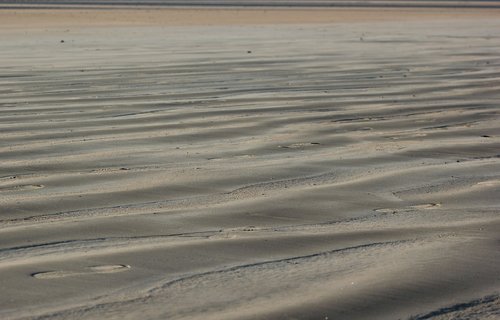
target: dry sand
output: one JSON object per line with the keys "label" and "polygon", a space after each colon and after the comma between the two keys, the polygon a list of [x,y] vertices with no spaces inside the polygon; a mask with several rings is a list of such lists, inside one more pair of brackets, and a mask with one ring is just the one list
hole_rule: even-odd
{"label": "dry sand", "polygon": [[316,8],[295,8],[283,9],[271,8],[253,9],[201,8],[152,8],[102,7],[83,9],[71,9],[63,6],[59,9],[46,9],[42,6],[38,9],[3,9],[0,3],[0,15],[1,27],[0,32],[4,30],[21,29],[69,28],[97,26],[101,27],[160,26],[206,26],[235,25],[318,24],[397,21],[405,22],[410,21],[446,20],[453,19],[500,19],[500,10],[440,8],[338,8],[334,9]]}
{"label": "dry sand", "polygon": [[307,11],[273,10],[277,22],[291,22],[302,13],[304,24],[269,24],[271,11],[169,10],[148,11],[116,10],[0,11],[0,303],[0,319],[408,319],[497,319],[500,315],[500,214],[500,22],[497,11],[423,14],[417,11],[368,10]]}

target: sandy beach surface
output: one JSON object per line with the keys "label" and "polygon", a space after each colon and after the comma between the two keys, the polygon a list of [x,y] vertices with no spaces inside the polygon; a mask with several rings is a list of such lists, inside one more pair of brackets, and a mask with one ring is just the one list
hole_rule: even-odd
{"label": "sandy beach surface", "polygon": [[386,9],[216,9],[65,9],[0,9],[0,319],[496,319],[500,318],[500,10]]}

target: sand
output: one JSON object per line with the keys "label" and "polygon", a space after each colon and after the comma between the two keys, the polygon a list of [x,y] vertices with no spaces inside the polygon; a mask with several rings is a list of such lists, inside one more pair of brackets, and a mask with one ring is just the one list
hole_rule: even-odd
{"label": "sand", "polygon": [[350,9],[314,12],[306,10],[201,10],[197,9],[117,10],[63,10],[0,10],[0,312],[0,319],[498,319],[500,312],[500,216],[500,22],[497,11],[442,11]]}
{"label": "sand", "polygon": [[23,9],[3,9],[0,2],[0,9],[1,33],[4,29],[9,31],[23,29],[38,30],[48,28],[71,28],[106,27],[157,26],[191,26],[254,25],[327,24],[337,23],[400,21],[400,22],[459,19],[487,19],[500,18],[500,10],[471,8],[466,10],[453,8],[338,8],[333,9],[323,8],[263,8],[259,9],[251,8],[242,9],[220,8],[157,8],[141,7],[137,8],[123,7],[107,7],[101,6],[84,9],[74,9],[62,6],[57,9],[46,9],[43,5],[36,9],[29,8]]}

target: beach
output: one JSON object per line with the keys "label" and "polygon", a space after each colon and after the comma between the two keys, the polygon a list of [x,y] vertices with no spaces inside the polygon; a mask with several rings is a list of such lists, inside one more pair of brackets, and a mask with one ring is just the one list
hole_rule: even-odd
{"label": "beach", "polygon": [[0,9],[0,319],[488,319],[496,319],[500,313],[500,124],[500,9],[384,8],[67,8]]}

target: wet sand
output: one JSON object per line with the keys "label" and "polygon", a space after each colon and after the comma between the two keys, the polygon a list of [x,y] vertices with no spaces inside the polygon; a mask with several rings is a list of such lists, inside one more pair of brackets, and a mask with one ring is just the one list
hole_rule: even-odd
{"label": "wet sand", "polygon": [[0,10],[0,240],[0,319],[462,319],[466,318],[493,319],[499,315],[500,165],[500,22],[497,11],[440,11],[347,9],[306,14],[308,10],[186,10]]}

